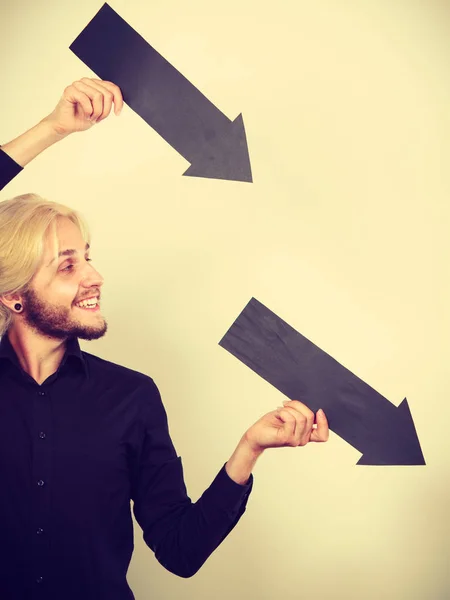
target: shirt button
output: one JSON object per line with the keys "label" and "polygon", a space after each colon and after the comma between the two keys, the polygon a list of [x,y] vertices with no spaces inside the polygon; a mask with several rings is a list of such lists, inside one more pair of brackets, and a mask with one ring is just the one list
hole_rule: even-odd
{"label": "shirt button", "polygon": [[43,486],[44,485],[44,481],[43,480],[39,480],[38,483],[39,486]]}
{"label": "shirt button", "polygon": [[43,581],[43,577],[41,576],[40,576],[36,578],[36,583],[41,583]]}
{"label": "shirt button", "polygon": [[36,533],[39,535],[43,533],[45,531],[41,528],[38,528]]}
{"label": "shirt button", "polygon": [[45,439],[46,435],[44,432],[40,432],[39,435],[39,436],[41,439]]}
{"label": "shirt button", "polygon": [[45,392],[44,391],[40,391],[39,390],[38,395],[43,396],[45,395]]}

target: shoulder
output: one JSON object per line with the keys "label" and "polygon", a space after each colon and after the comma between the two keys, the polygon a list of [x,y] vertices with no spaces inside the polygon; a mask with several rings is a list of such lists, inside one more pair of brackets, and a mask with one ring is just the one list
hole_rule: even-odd
{"label": "shoulder", "polygon": [[158,389],[152,377],[146,374],[100,357],[84,351],[82,351],[83,357],[87,364],[90,376],[95,380],[100,380],[108,384],[117,388],[125,387],[153,393],[159,395]]}

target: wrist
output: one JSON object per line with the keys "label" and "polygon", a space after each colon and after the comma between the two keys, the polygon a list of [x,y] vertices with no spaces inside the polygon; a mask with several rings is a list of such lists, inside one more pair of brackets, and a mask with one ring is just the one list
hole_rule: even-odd
{"label": "wrist", "polygon": [[2,150],[6,153],[18,164],[23,167],[50,146],[66,137],[69,134],[58,133],[50,122],[45,118],[36,125],[15,139],[2,146]]}
{"label": "wrist", "polygon": [[246,451],[253,457],[257,458],[263,453],[264,449],[259,446],[254,444],[248,437],[247,432],[246,432],[242,438],[240,442],[240,446],[241,445],[248,450]]}
{"label": "wrist", "polygon": [[50,119],[50,115],[48,115],[39,122],[36,126],[36,130],[41,139],[46,141],[50,145],[67,137],[71,133],[66,131],[60,126],[56,123]]}
{"label": "wrist", "polygon": [[240,441],[233,454],[227,463],[225,468],[227,473],[232,480],[241,485],[245,485],[247,483],[251,473],[257,460],[264,450],[261,450],[256,449],[250,445],[244,435]]}

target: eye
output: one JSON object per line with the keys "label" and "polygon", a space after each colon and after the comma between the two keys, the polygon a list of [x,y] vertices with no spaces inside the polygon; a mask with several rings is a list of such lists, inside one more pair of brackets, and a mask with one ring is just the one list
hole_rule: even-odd
{"label": "eye", "polygon": [[[70,272],[73,268],[76,265],[72,264],[69,264],[68,266],[62,269],[61,270],[61,271],[65,271]],[[87,258],[86,261],[89,262],[93,260],[91,258]]]}

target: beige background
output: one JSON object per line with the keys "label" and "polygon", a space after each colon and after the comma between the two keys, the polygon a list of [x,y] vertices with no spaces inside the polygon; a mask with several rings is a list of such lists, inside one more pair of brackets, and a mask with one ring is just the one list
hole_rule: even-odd
{"label": "beige background", "polygon": [[[449,563],[449,315],[450,3],[445,1],[355,1],[182,0],[113,0],[109,4],[231,119],[243,112],[255,183],[249,184],[181,177],[188,163],[127,107],[87,133],[74,135],[42,154],[1,193],[0,200],[31,191],[80,209],[92,224],[94,264],[105,277],[102,306],[110,328],[104,339],[80,343],[85,350],[153,376],[161,390],[177,452],[182,456],[189,495],[195,502],[231,454],[243,432],[263,414],[277,407],[284,397],[217,344],[252,295],[397,405],[407,396],[426,462],[426,467],[356,467],[360,454],[332,432],[328,444],[266,451],[256,464],[254,489],[241,522],[192,580],[181,579],[164,570],[143,542],[140,528],[135,524],[135,551],[127,577],[138,599],[252,599],[443,600],[450,596]],[[52,110],[67,84],[91,73],[67,48],[103,3],[95,1],[3,0],[0,21],[1,83],[0,106],[2,143],[16,136]]]}

